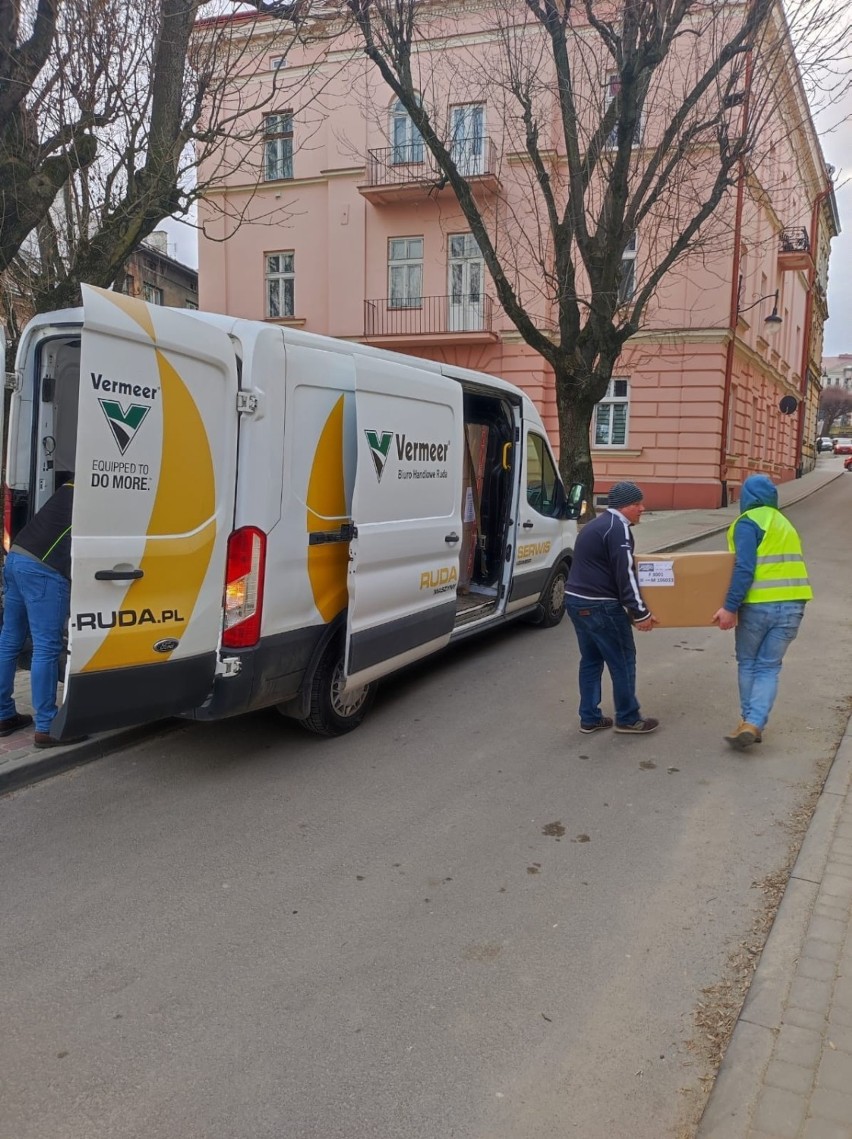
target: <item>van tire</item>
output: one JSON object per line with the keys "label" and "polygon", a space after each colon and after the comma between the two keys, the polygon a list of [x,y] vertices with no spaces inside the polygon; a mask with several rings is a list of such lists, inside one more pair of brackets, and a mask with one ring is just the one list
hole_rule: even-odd
{"label": "van tire", "polygon": [[564,616],[564,595],[569,569],[569,564],[561,561],[555,568],[542,593],[535,611],[528,617],[528,622],[540,628],[553,628],[560,624]]}
{"label": "van tire", "polygon": [[307,729],[321,736],[332,737],[343,735],[359,726],[373,702],[377,685],[374,681],[344,698],[341,690],[342,686],[344,660],[342,642],[334,641],[325,651],[311,679],[309,692],[310,700],[309,713],[302,722]]}

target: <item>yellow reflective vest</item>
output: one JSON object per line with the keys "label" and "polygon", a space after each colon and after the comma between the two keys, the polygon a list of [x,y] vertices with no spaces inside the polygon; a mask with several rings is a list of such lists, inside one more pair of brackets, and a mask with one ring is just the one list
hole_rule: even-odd
{"label": "yellow reflective vest", "polygon": [[765,534],[757,549],[755,575],[743,603],[810,600],[813,596],[798,534],[793,526],[777,509],[766,505],[745,511],[728,529],[727,536],[729,551],[735,552],[734,529],[742,518],[752,519]]}

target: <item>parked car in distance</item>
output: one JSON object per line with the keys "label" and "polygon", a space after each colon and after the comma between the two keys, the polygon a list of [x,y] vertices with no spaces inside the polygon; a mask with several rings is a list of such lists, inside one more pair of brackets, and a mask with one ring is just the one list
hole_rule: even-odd
{"label": "parked car in distance", "polygon": [[852,471],[852,454],[844,460],[844,471]]}
{"label": "parked car in distance", "polygon": [[834,441],[829,437],[819,437],[817,440],[817,450],[819,454],[826,451],[833,451],[834,447]]}
{"label": "parked car in distance", "polygon": [[852,438],[843,437],[841,438],[836,438],[834,442],[834,455],[852,455]]}

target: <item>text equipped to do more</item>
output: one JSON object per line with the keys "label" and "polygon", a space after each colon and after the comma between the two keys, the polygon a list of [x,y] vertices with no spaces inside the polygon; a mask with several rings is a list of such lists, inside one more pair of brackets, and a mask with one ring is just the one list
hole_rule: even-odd
{"label": "text equipped to do more", "polygon": [[113,460],[96,459],[92,461],[91,487],[148,492],[152,487],[152,481],[150,477],[150,468],[148,464]]}

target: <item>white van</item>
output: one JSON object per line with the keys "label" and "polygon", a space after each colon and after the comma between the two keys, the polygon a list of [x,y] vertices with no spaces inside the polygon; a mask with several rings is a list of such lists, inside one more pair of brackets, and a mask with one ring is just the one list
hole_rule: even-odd
{"label": "white van", "polygon": [[460,639],[522,615],[546,626],[558,624],[584,488],[563,489],[541,419],[529,398],[509,383],[475,372],[253,321],[153,306],[120,294],[84,286],[84,308],[37,316],[26,328],[20,344],[10,411],[4,529],[7,550],[16,530],[74,473],[71,605],[64,699],[52,733],[59,738],[177,715],[210,720],[273,705],[320,734],[339,735],[362,721],[379,678]]}

